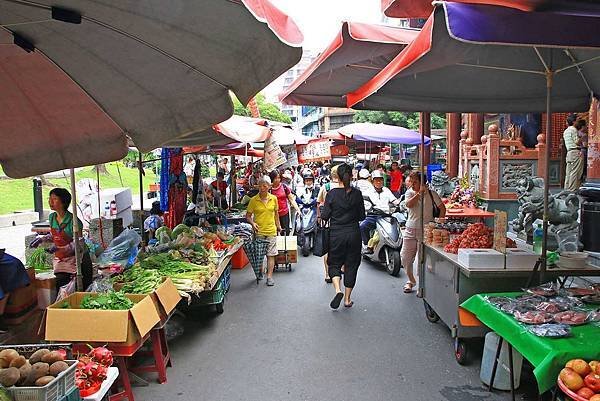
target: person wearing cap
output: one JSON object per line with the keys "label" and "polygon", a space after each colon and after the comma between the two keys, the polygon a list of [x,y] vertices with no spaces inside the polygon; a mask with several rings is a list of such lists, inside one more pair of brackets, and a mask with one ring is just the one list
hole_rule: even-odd
{"label": "person wearing cap", "polygon": [[[276,239],[277,233],[283,231],[279,220],[278,201],[277,197],[269,192],[272,184],[269,176],[264,176],[259,179],[258,183],[259,193],[250,199],[247,210],[246,218],[257,234],[257,239],[261,239],[267,241],[267,275],[266,286],[274,286],[274,281],[272,277],[275,264],[275,259],[278,254]],[[258,278],[262,279],[262,270]]]}
{"label": "person wearing cap", "polygon": [[354,186],[361,191],[362,194],[365,195],[369,194],[370,192],[374,190],[373,184],[369,181],[369,179],[371,175],[368,170],[363,168],[358,173],[358,179],[355,183]]}
{"label": "person wearing cap", "polygon": [[[374,208],[382,211],[385,213],[390,213],[390,204],[397,204],[398,200],[390,190],[384,186],[384,179],[383,174],[378,170],[376,170],[371,174],[373,186],[373,190],[367,193],[363,193],[363,196],[368,197]],[[360,225],[361,237],[365,249],[365,253],[369,254],[373,252],[373,249],[368,247],[371,232],[376,226],[377,216],[367,216]]]}

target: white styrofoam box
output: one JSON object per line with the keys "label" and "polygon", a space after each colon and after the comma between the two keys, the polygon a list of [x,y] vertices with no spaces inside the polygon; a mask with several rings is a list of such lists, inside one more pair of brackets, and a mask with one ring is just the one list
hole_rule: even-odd
{"label": "white styrofoam box", "polygon": [[504,269],[504,255],[501,253],[493,249],[464,249],[460,248],[458,251],[458,262],[469,268],[496,269]]}
{"label": "white styrofoam box", "polygon": [[[104,189],[100,191],[100,208],[101,214],[103,214],[105,205],[108,201],[109,206],[112,201],[115,201],[117,209],[117,213],[124,211],[132,206],[132,196],[130,188],[110,188],[108,189]],[[91,198],[92,210],[95,218],[97,217],[98,205],[98,199],[97,195],[89,197]]]}
{"label": "white styrofoam box", "polygon": [[518,270],[533,270],[534,266],[540,256],[530,250],[521,248],[506,248],[506,265],[507,269]]}
{"label": "white styrofoam box", "polygon": [[119,212],[116,217],[118,218],[122,218],[123,220],[123,226],[124,228],[130,226],[133,222],[133,215],[131,207]]}

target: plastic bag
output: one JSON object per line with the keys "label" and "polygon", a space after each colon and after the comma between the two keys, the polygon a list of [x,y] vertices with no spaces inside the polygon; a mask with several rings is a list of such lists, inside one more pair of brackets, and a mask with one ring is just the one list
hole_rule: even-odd
{"label": "plastic bag", "polygon": [[113,239],[105,251],[99,256],[98,260],[100,264],[118,263],[124,266],[131,266],[135,261],[138,251],[138,246],[142,239],[136,231],[132,229],[125,229],[120,235]]}
{"label": "plastic bag", "polygon": [[113,291],[113,287],[112,280],[108,277],[102,277],[93,281],[91,285],[86,289],[86,292],[99,293],[105,293],[111,291]]}
{"label": "plastic bag", "polygon": [[60,288],[58,292],[56,302],[60,301],[66,298],[72,294],[76,291],[76,277],[73,277],[71,281],[67,284],[61,287]]}

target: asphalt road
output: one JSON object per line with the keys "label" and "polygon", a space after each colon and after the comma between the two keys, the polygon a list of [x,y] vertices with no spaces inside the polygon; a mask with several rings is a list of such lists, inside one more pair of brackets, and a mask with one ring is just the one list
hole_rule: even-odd
{"label": "asphalt road", "polygon": [[[321,258],[311,256],[300,260],[292,272],[275,273],[275,287],[266,287],[263,280],[257,287],[251,267],[233,271],[231,289],[226,299],[224,315],[217,315],[212,308],[188,313],[184,322],[185,332],[170,342],[173,364],[168,370],[168,383],[161,385],[152,382],[149,387],[135,387],[136,400],[153,401],[166,400],[189,401],[204,400],[293,401],[435,400],[448,401],[509,400],[509,394],[502,392],[487,393],[478,378],[482,344],[472,347],[473,362],[468,366],[460,366],[455,362],[449,330],[441,323],[431,324],[425,318],[422,300],[402,292],[405,275],[395,279],[366,261],[361,266],[354,295],[355,307],[333,311],[328,307],[333,294],[332,285],[324,283]],[[517,399],[530,399],[521,392]],[[531,383],[525,382],[521,388],[531,388]]]}

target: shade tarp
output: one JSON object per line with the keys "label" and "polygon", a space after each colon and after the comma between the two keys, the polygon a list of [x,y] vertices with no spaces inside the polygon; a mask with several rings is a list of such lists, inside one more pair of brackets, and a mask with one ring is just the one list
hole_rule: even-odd
{"label": "shade tarp", "polygon": [[[354,123],[341,127],[337,131],[341,134],[356,141],[400,144],[415,145],[421,144],[421,134],[403,127],[384,124],[364,123]],[[425,137],[425,144],[428,145],[431,141],[429,137]]]}
{"label": "shade tarp", "polygon": [[352,22],[344,22],[340,31],[331,43],[303,73],[290,86],[280,97],[282,102],[288,104],[314,105],[332,107],[345,107],[345,101],[344,96],[374,76],[379,70],[387,65],[399,51],[417,36],[418,31],[411,29]]}
{"label": "shade tarp", "polygon": [[436,7],[417,39],[408,46],[387,66],[371,80],[347,96],[349,107],[376,110],[419,110],[435,112],[546,112],[546,67],[553,71],[552,108],[553,112],[583,111],[588,109],[591,94],[600,91],[600,14],[586,17],[539,12],[527,12],[505,7],[451,3],[444,3]]}
{"label": "shade tarp", "polygon": [[[42,53],[79,86],[142,151],[148,151],[181,136],[203,131],[212,125],[225,120],[234,113],[229,91],[233,91],[244,104],[269,83],[300,60],[302,35],[293,21],[266,0],[231,1],[227,0],[195,1],[190,0],[119,2],[98,2],[86,0],[22,2],[0,0],[0,26],[35,46],[36,51],[25,56]],[[115,140],[112,132],[88,134],[90,119],[79,120],[81,132],[71,131],[69,136],[59,134],[59,138],[44,135],[48,128],[38,129],[39,122],[46,123],[39,112],[65,93],[56,85],[46,87],[45,96],[39,96],[35,103],[21,103],[20,113],[27,116],[36,115],[38,123],[23,125],[4,108],[0,109],[0,120],[5,120],[0,137],[10,146],[3,147],[2,164],[8,166],[7,173],[13,176],[31,175],[55,169],[80,166],[79,159],[98,160],[108,157],[93,155]],[[30,167],[20,171],[14,166],[27,164],[25,160],[10,160],[21,154],[19,137],[39,137],[33,152],[47,152],[53,142],[69,146],[65,142],[75,143],[81,155],[77,160],[59,153],[48,155],[56,161],[51,165],[30,159]],[[22,92],[20,98],[30,98],[26,74],[14,74],[0,91],[0,105],[16,99],[15,91]],[[80,25],[52,19],[51,6],[62,6],[82,16]],[[6,58],[20,49],[13,45],[1,45],[0,58]],[[80,111],[73,109],[73,113],[78,116]]]}
{"label": "shade tarp", "polygon": [[[588,0],[453,0],[457,2],[476,4],[487,4],[514,8],[523,11],[547,11],[558,12],[575,15],[587,15],[591,12],[594,13],[597,8],[597,2]],[[432,0],[381,0],[381,8],[385,15],[389,17],[400,18],[427,18],[433,10]]]}

